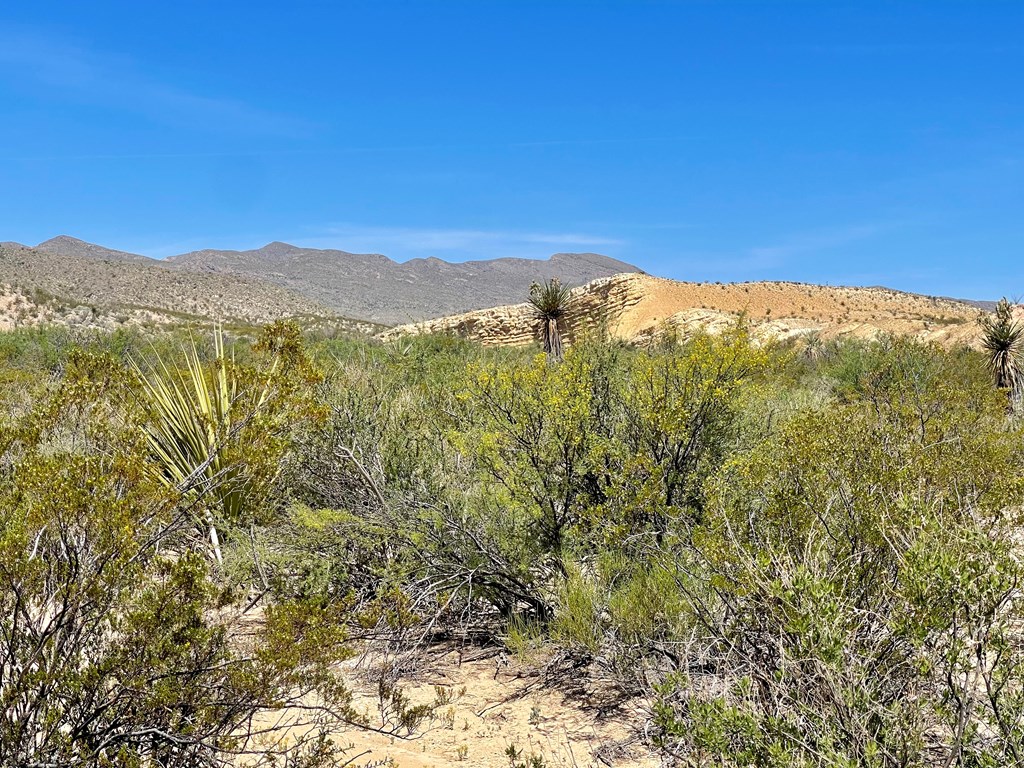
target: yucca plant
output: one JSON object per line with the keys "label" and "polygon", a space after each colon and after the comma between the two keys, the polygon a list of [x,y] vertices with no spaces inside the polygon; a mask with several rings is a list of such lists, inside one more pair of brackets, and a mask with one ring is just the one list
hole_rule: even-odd
{"label": "yucca plant", "polygon": [[825,357],[826,349],[825,343],[818,332],[813,332],[805,336],[802,353],[805,359],[813,363],[818,363]]}
{"label": "yucca plant", "polygon": [[148,446],[164,482],[194,500],[208,534],[214,558],[221,562],[220,539],[213,510],[225,521],[239,520],[251,488],[244,465],[229,448],[240,432],[266,405],[271,396],[271,381],[278,362],[277,356],[264,381],[242,397],[233,357],[226,355],[222,331],[218,328],[214,334],[215,357],[211,364],[204,364],[194,339],[185,350],[185,370],[175,370],[160,357],[153,375],[147,376],[136,362],[135,369],[141,383],[141,390],[152,417],[144,428]]}
{"label": "yucca plant", "polygon": [[1007,390],[1011,399],[1018,395],[1024,385],[1024,326],[1015,320],[1012,305],[1007,299],[1003,298],[998,303],[994,312],[981,318],[983,333],[982,344],[988,355],[988,363],[995,376],[997,387]]}
{"label": "yucca plant", "polygon": [[571,291],[555,277],[540,284],[535,282],[531,284],[529,302],[533,307],[537,318],[542,324],[541,331],[544,350],[551,359],[561,360],[563,355],[561,335],[558,325],[559,320],[565,315],[571,300]]}

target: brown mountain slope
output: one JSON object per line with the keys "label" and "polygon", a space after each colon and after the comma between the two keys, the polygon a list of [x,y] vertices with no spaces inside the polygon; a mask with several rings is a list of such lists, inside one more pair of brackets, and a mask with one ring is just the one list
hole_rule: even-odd
{"label": "brown mountain slope", "polygon": [[334,314],[316,302],[275,285],[237,275],[197,274],[168,269],[153,260],[105,260],[99,257],[29,248],[15,244],[0,244],[0,284],[10,285],[35,295],[50,295],[61,303],[89,305],[106,309],[153,310],[169,315],[260,323],[291,316],[329,316]]}
{"label": "brown mountain slope", "polygon": [[[979,309],[962,302],[903,293],[881,288],[832,287],[780,282],[763,282],[732,284],[686,283],[636,274],[626,274],[594,281],[573,291],[573,302],[565,320],[568,339],[603,324],[613,337],[640,343],[673,329],[684,334],[703,328],[713,332],[733,323],[744,312],[756,337],[782,339],[816,332],[823,337],[848,336],[871,338],[888,332],[949,345],[977,342]],[[526,344],[535,341],[538,327],[526,303],[460,314],[390,329],[381,336],[389,340],[403,335],[434,332],[454,332],[486,344]]]}
{"label": "brown mountain slope", "polygon": [[400,264],[380,254],[355,254],[342,251],[302,248],[277,241],[257,250],[241,251],[204,250],[167,258],[167,265],[184,271],[246,275],[269,281],[302,294],[340,314],[388,324],[403,323],[517,301],[532,281],[558,277],[568,285],[581,285],[596,278],[638,270],[635,266],[598,254],[557,254],[546,260],[508,258],[450,264],[437,258],[411,260]]}
{"label": "brown mountain slope", "polygon": [[45,251],[60,256],[74,259],[83,258],[98,260],[157,264],[156,260],[142,255],[111,249],[90,243],[65,235],[60,235],[35,246],[36,250]]}

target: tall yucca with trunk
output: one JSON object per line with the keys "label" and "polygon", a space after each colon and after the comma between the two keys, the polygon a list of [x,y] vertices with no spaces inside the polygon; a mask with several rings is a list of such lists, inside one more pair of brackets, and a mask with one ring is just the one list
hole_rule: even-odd
{"label": "tall yucca with trunk", "polygon": [[565,315],[571,300],[570,288],[562,285],[556,277],[541,284],[533,283],[530,289],[529,303],[533,306],[536,317],[542,324],[541,330],[544,350],[551,359],[561,360],[563,356],[561,333],[557,323]]}
{"label": "tall yucca with trunk", "polygon": [[988,353],[989,368],[994,372],[998,388],[1007,390],[1011,400],[1018,395],[1024,387],[1024,326],[1014,320],[1012,304],[1004,298],[999,301],[993,314],[982,316],[981,321],[983,332],[982,344]]}
{"label": "tall yucca with trunk", "polygon": [[270,398],[272,377],[279,361],[276,357],[269,374],[255,392],[247,392],[242,397],[233,358],[226,355],[222,331],[218,328],[214,333],[215,356],[211,364],[203,364],[194,338],[185,350],[184,370],[174,370],[161,358],[153,375],[148,376],[135,364],[144,398],[151,412],[151,419],[144,428],[150,452],[161,471],[160,477],[166,484],[193,498],[209,537],[214,558],[221,560],[220,542],[214,511],[225,521],[236,521],[241,516],[249,494],[251,482],[239,457],[229,449],[240,431],[258,415]]}

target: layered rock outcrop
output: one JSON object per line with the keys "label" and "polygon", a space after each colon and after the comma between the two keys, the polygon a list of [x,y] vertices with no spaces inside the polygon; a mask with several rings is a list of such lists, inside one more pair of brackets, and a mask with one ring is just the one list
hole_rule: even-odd
{"label": "layered rock outcrop", "polygon": [[[562,327],[569,344],[583,334],[602,330],[612,337],[636,343],[648,343],[668,333],[685,336],[700,331],[715,333],[733,324],[743,315],[757,340],[786,339],[814,333],[824,338],[839,336],[870,338],[889,333],[905,335],[950,346],[978,343],[980,310],[962,302],[877,288],[830,287],[784,282],[762,282],[729,284],[680,282],[639,274],[623,274],[594,281],[572,291],[572,299]],[[528,302],[464,313],[396,327],[381,335],[386,340],[412,334],[454,333],[487,345],[524,345],[539,339],[539,325]]]}

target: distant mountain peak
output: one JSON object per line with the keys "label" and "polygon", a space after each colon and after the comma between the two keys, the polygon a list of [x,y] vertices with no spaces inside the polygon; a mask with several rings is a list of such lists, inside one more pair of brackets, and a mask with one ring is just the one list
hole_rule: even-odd
{"label": "distant mountain peak", "polygon": [[273,241],[254,251],[257,253],[267,253],[274,254],[299,252],[310,249],[304,249],[286,242],[278,241]]}
{"label": "distant mountain peak", "polygon": [[78,238],[62,234],[43,242],[36,246],[38,250],[70,258],[83,258],[106,261],[119,262],[150,262],[154,260],[142,255],[108,248],[84,241]]}
{"label": "distant mountain peak", "polygon": [[133,263],[160,268],[160,272],[217,274],[284,288],[343,316],[385,324],[398,324],[521,301],[527,297],[531,282],[557,277],[569,287],[582,285],[598,278],[641,270],[630,264],[596,253],[558,253],[542,259],[520,258],[495,258],[453,263],[434,256],[399,262],[378,253],[354,253],[332,248],[309,248],[277,240],[249,250],[197,250],[160,260],[100,246],[63,233],[36,246],[34,250],[64,259],[67,265],[79,260],[112,264]]}
{"label": "distant mountain peak", "polygon": [[335,318],[334,313],[299,294],[263,280],[237,275],[186,273],[169,268],[157,260],[106,248],[65,236],[51,239],[35,248],[0,243],[0,284],[17,285],[28,291],[41,290],[48,298],[43,302],[71,324],[82,325],[87,320],[73,313],[77,305],[92,307],[86,315],[103,314],[102,324],[94,327],[114,328],[126,323],[171,323],[186,318],[232,320],[259,323],[297,315],[316,318]]}
{"label": "distant mountain peak", "polygon": [[65,234],[61,234],[56,236],[37,245],[37,248],[45,248],[48,246],[62,246],[66,245],[85,246],[92,245],[82,240]]}
{"label": "distant mountain peak", "polygon": [[560,264],[586,262],[596,264],[606,265],[610,267],[619,268],[618,272],[644,272],[633,265],[606,255],[592,252],[561,252],[553,254],[548,260],[553,264]]}
{"label": "distant mountain peak", "polygon": [[570,286],[582,285],[594,279],[626,272],[641,272],[635,266],[597,253],[556,254],[545,259],[501,258],[451,263],[434,256],[399,262],[379,254],[352,253],[336,249],[305,248],[276,240],[258,249],[243,251],[203,250],[168,258],[168,265],[180,270],[231,273],[259,278],[296,291],[345,316],[389,324],[402,323],[524,300],[533,281],[557,277]]}

